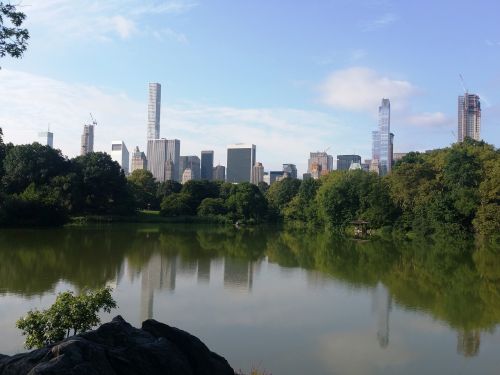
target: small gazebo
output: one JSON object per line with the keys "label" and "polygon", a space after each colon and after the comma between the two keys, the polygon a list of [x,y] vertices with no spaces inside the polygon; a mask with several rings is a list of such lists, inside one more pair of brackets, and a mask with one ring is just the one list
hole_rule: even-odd
{"label": "small gazebo", "polygon": [[368,234],[368,228],[369,222],[367,221],[362,220],[358,219],[359,220],[352,221],[351,223],[354,227],[354,236],[357,238],[363,238],[367,236]]}

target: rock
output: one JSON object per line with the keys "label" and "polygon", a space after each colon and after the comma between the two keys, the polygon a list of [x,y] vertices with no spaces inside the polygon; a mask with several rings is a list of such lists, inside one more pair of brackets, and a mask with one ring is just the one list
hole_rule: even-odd
{"label": "rock", "polygon": [[151,320],[144,321],[141,329],[134,328],[121,317],[117,316],[109,323],[104,324],[95,330],[74,336],[44,348],[12,356],[0,356],[0,375],[60,375],[64,374],[81,375],[153,375],[158,374],[181,375],[235,375],[234,371],[224,358],[212,352],[196,337],[182,330]]}

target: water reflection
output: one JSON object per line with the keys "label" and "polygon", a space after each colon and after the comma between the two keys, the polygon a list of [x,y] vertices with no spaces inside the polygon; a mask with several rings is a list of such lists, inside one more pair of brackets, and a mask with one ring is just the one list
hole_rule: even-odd
{"label": "water reflection", "polygon": [[373,311],[377,318],[377,339],[381,348],[386,348],[389,344],[389,316],[391,308],[392,303],[392,299],[390,294],[387,288],[383,284],[379,282],[373,291]]}
{"label": "water reflection", "polygon": [[492,330],[500,322],[500,251],[491,246],[479,246],[469,241],[448,238],[441,241],[416,240],[410,243],[389,241],[358,242],[333,236],[328,233],[312,233],[259,228],[236,230],[230,227],[186,226],[118,226],[73,228],[51,230],[0,230],[0,295],[13,294],[27,298],[51,293],[58,282],[63,281],[79,289],[99,287],[115,281],[119,286],[125,274],[132,278],[140,277],[140,318],[144,320],[153,317],[155,293],[174,293],[178,277],[193,278],[197,284],[212,284],[214,275],[214,264],[222,264],[222,288],[240,293],[252,294],[259,265],[264,261],[279,265],[281,270],[305,269],[307,282],[316,289],[326,288],[333,281],[347,285],[354,290],[371,290],[372,313],[376,318],[376,336],[380,348],[388,349],[390,328],[389,319],[394,305],[425,313],[451,327],[457,334],[457,353],[466,357],[476,356],[479,352],[482,332]]}

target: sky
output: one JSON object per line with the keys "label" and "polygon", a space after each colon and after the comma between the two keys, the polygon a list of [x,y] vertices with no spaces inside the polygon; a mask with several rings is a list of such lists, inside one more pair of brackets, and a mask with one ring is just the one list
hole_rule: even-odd
{"label": "sky", "polygon": [[145,151],[146,139],[148,82],[162,83],[161,137],[181,139],[181,155],[200,155],[200,150],[215,150],[215,163],[226,164],[226,146],[235,143],[254,143],[257,147],[257,158],[267,170],[281,170],[282,163],[295,163],[301,173],[306,172],[309,152],[328,150],[328,154],[358,154],[365,158],[371,157],[371,131],[377,128],[378,107],[383,96],[391,100],[391,131],[395,134],[394,152],[422,151],[449,146],[457,138],[457,97],[465,91],[458,75],[463,75],[466,90],[480,95],[482,107],[482,139],[496,146],[500,146],[500,3],[496,0],[423,0],[419,1],[401,0],[248,0],[21,0],[20,9],[28,15],[25,24],[31,35],[28,49],[22,59],[4,58],[0,60],[0,123],[5,141],[19,144],[37,141],[39,132],[50,128],[54,133],[54,146],[71,158],[79,153],[83,124],[90,122],[90,112],[97,120],[94,150],[110,152],[112,140],[123,140],[131,152],[136,145]]}

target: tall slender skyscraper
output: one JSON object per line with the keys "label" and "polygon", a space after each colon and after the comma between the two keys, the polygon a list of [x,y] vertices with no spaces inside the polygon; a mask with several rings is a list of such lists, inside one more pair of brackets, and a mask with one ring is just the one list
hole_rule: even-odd
{"label": "tall slender skyscraper", "polygon": [[393,139],[394,135],[390,131],[390,100],[384,98],[379,109],[379,117],[378,130],[372,132],[372,139],[373,143],[372,148],[372,164],[377,164],[379,173],[382,177],[383,176],[391,172],[392,166]]}
{"label": "tall slender skyscraper", "polygon": [[204,180],[212,180],[213,163],[214,159],[214,151],[209,150],[211,151],[201,151],[201,179]]}
{"label": "tall slender skyscraper", "polygon": [[52,132],[48,131],[46,132],[42,132],[38,133],[39,139],[40,137],[40,142],[42,145],[46,145],[52,148],[53,148],[53,138],[54,134]]}
{"label": "tall slender skyscraper", "polygon": [[464,95],[458,97],[458,142],[462,142],[467,137],[471,138],[475,140],[480,140],[481,111],[480,100],[479,95],[465,93]]}
{"label": "tall slender skyscraper", "polygon": [[83,133],[81,137],[81,155],[85,155],[89,153],[93,152],[94,140],[94,124],[87,124],[89,125],[84,125],[84,128]]}
{"label": "tall slender skyscraper", "polygon": [[149,83],[148,115],[147,140],[160,138],[160,123],[161,101],[161,85],[158,83]]}

